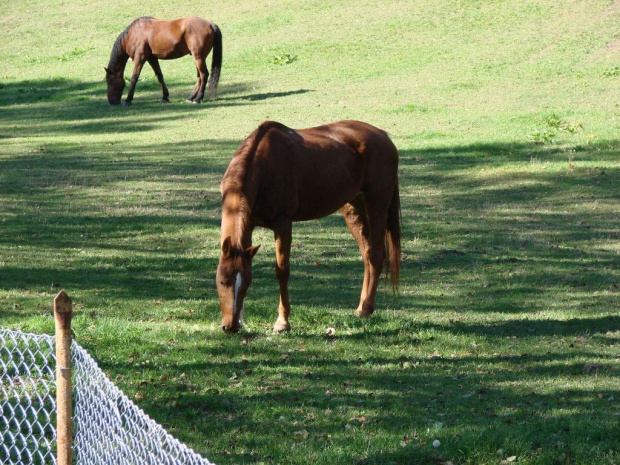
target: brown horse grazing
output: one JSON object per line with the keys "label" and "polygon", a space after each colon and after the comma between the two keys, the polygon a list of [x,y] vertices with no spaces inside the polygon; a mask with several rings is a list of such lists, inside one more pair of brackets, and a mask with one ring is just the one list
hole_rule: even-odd
{"label": "brown horse grazing", "polygon": [[245,297],[252,278],[251,261],[260,246],[252,247],[252,231],[256,225],[274,230],[276,249],[276,272],[280,289],[278,317],[274,327],[275,332],[290,330],[289,316],[290,310],[288,283],[290,272],[289,259],[291,247],[292,223],[324,217],[339,209],[359,246],[364,264],[364,275],[360,301],[356,312],[357,316],[368,317],[374,312],[377,285],[386,258],[394,287],[398,284],[400,265],[400,204],[397,177],[398,151],[386,133],[366,123],[355,121],[344,121],[313,128],[294,130],[276,122],[266,121],[243,142],[234,155],[225,173],[221,184],[222,202],[221,251],[216,280],[222,316],[221,326],[224,331],[237,332],[242,325]]}
{"label": "brown horse grazing", "polygon": [[158,59],[174,59],[191,54],[195,61],[198,77],[196,84],[187,101],[199,103],[203,98],[209,74],[206,64],[206,58],[213,48],[211,75],[209,82],[209,98],[214,96],[219,80],[222,58],[222,35],[218,26],[203,19],[196,17],[171,20],[160,20],[150,17],[142,17],[135,20],[118,36],[112,50],[106,74],[108,102],[114,105],[120,104],[125,83],[124,70],[129,58],[133,60],[133,71],[129,91],[124,104],[131,105],[136,84],[145,61],[151,65],[161,86],[163,94],[162,102],[167,103],[169,94],[159,64]]}

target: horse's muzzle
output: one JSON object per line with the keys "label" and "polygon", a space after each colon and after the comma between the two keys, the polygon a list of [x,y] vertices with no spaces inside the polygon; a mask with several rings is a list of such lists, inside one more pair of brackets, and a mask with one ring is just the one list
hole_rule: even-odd
{"label": "horse's muzzle", "polygon": [[109,104],[114,105],[119,105],[121,102],[120,98],[119,100],[113,100],[109,99]]}

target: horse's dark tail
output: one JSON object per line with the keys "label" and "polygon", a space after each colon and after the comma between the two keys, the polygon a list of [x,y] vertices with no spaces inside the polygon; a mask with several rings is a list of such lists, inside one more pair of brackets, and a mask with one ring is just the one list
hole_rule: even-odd
{"label": "horse's dark tail", "polygon": [[219,28],[216,24],[211,23],[211,27],[214,32],[212,59],[211,73],[208,85],[208,95],[209,99],[213,99],[218,85],[222,62],[222,34]]}
{"label": "horse's dark tail", "polygon": [[398,184],[395,185],[391,203],[388,209],[387,227],[385,236],[386,248],[386,263],[387,267],[386,271],[390,276],[394,292],[397,292],[399,280],[401,264],[401,234],[400,230],[401,218],[401,211]]}

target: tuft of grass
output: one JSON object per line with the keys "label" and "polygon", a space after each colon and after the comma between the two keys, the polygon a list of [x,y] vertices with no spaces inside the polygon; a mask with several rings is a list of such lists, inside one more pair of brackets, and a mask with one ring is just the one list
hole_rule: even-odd
{"label": "tuft of grass", "polygon": [[297,55],[293,55],[286,53],[288,54],[279,55],[275,55],[270,59],[271,63],[278,65],[284,65],[292,63],[296,61],[297,61]]}

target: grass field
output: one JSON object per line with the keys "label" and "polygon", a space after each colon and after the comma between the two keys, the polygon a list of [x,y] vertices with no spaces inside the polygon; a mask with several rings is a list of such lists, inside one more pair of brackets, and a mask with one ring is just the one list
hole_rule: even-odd
{"label": "grass field", "polygon": [[[51,300],[63,288],[75,301],[74,333],[119,387],[179,439],[218,464],[500,464],[620,464],[620,74],[619,1],[358,1],[128,2],[29,0],[3,4],[0,22],[0,325],[30,332],[52,333]],[[361,119],[388,131],[399,149],[404,255],[400,293],[396,296],[383,284],[374,316],[366,322],[353,317],[361,286],[362,266],[356,244],[338,215],[295,226],[291,275],[292,333],[276,336],[271,333],[278,304],[272,233],[256,229],[253,243],[263,245],[254,262],[254,280],[246,301],[246,331],[236,336],[221,334],[214,278],[219,252],[219,180],[240,141],[267,118],[299,129],[341,119]],[[161,63],[173,103],[160,105],[160,89],[151,69],[144,69],[131,107],[110,107],[105,97],[104,71],[114,39],[134,19],[147,14],[162,18],[201,15],[220,25],[225,56],[217,101],[194,105],[184,102],[196,79],[191,58]]]}

